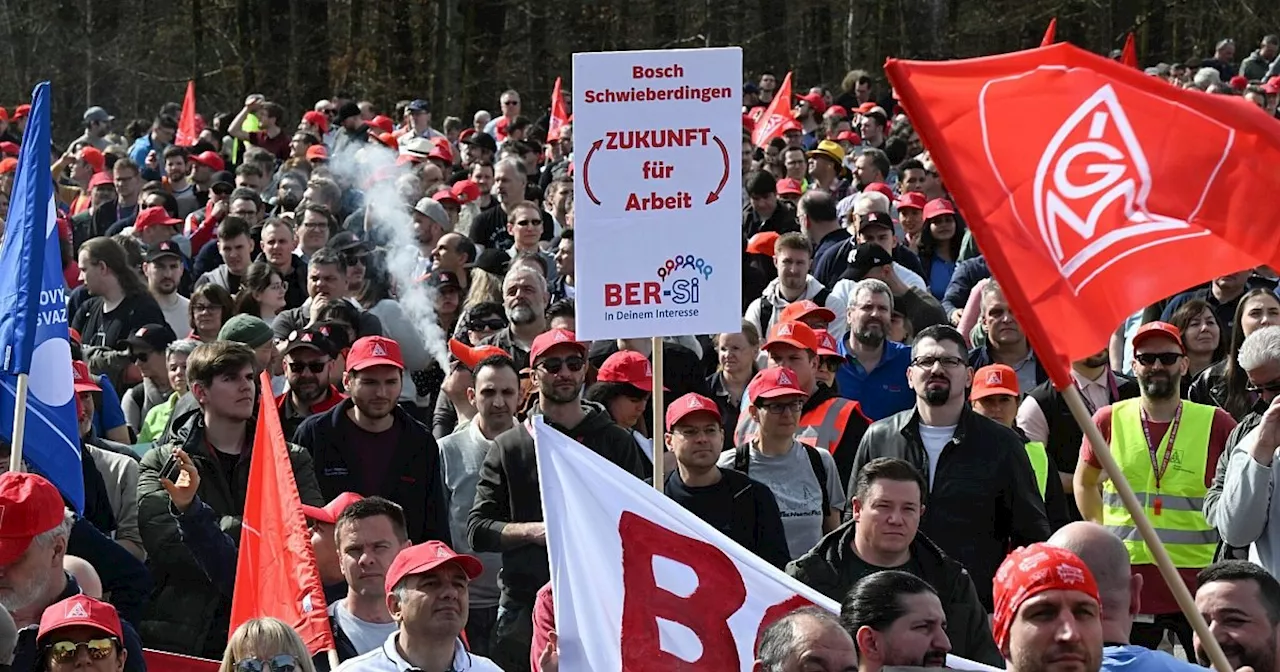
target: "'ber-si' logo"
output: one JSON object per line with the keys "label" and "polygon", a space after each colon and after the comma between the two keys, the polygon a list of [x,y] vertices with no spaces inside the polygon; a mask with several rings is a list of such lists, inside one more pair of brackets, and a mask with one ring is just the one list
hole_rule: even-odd
{"label": "'ber-si' logo", "polygon": [[[1112,85],[1090,71],[1044,66],[1036,70],[988,82],[978,99],[986,159],[1009,196],[1013,213],[1031,235],[1042,242],[1067,284],[1077,293],[1114,264],[1131,255],[1209,233],[1190,223],[1205,204],[1210,187],[1233,145],[1234,129],[1195,111],[1145,93],[1126,92],[1123,100]],[[1025,109],[1013,101],[1025,102],[1026,79],[1053,79],[1055,93],[1036,100],[1037,115],[1045,125],[1026,124]],[[1194,143],[1197,161],[1180,160],[1176,167],[1163,164],[1166,148],[1177,144],[1185,153],[1188,142]],[[1027,147],[1044,147],[1038,157]]]}
{"label": "'ber-si' logo", "polygon": [[673,304],[682,306],[696,304],[701,300],[702,284],[714,274],[713,266],[705,259],[691,255],[678,255],[665,261],[656,270],[658,281],[605,283],[605,305],[609,307]]}

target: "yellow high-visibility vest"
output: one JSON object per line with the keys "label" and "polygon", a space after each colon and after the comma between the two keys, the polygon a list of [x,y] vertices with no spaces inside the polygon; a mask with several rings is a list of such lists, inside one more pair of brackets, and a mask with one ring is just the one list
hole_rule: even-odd
{"label": "yellow high-visibility vest", "polygon": [[1036,479],[1038,490],[1042,497],[1042,501],[1046,497],[1049,472],[1048,463],[1048,459],[1044,444],[1041,442],[1026,442],[1025,448],[1031,463]]}

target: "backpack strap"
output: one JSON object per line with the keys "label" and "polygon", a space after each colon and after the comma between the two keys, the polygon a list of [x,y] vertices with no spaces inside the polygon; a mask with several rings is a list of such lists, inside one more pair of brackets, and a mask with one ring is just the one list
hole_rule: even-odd
{"label": "backpack strap", "polygon": [[735,449],[733,469],[745,475],[749,472],[749,443],[745,443],[735,447]]}
{"label": "backpack strap", "polygon": [[823,501],[823,513],[824,517],[831,514],[830,495],[826,488],[827,471],[823,463],[817,448],[804,444],[799,444],[806,448],[807,453],[813,473],[817,477]]}
{"label": "backpack strap", "polygon": [[831,293],[829,289],[824,286],[812,299],[816,304],[822,307],[826,307],[825,304]]}
{"label": "backpack strap", "polygon": [[762,296],[760,304],[759,321],[762,334],[767,334],[770,326],[770,322],[773,312],[773,303]]}

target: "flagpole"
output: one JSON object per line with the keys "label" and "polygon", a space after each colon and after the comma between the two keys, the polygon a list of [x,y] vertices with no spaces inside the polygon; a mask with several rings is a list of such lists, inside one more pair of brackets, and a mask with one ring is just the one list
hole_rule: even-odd
{"label": "flagpole", "polygon": [[659,493],[663,493],[665,440],[663,440],[665,428],[664,417],[664,400],[663,381],[664,363],[663,338],[655,336],[651,339],[653,355],[653,388],[651,399],[653,411],[651,432],[653,449],[653,486]]}
{"label": "flagpole", "polygon": [[338,653],[334,647],[327,650],[327,656],[330,670],[336,670],[340,664]]}
{"label": "flagpole", "polygon": [[1114,459],[1107,442],[1093,421],[1076,386],[1070,384],[1060,391],[1077,423],[1083,431],[1103,469],[1111,480],[1140,534],[1149,549],[1162,577],[1169,587],[1180,608],[1199,638],[1215,669],[1219,672],[1234,672],[1231,666],[1205,620],[1196,607],[1192,595],[1178,573],[1126,478]]}
{"label": "flagpole", "polygon": [[17,375],[16,400],[12,436],[9,470],[13,472],[22,472],[22,451],[24,440],[26,411],[28,391],[28,381],[29,377],[27,373],[21,373]]}

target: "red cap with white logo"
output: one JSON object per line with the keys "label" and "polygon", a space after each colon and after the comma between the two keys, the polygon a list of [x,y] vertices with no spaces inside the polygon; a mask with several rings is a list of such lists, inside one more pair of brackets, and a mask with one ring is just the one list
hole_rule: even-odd
{"label": "red cap with white logo", "polygon": [[830,357],[843,358],[839,351],[836,339],[825,329],[815,329],[814,332],[817,337],[818,343],[816,353],[821,357]]}
{"label": "red cap with white logo", "polygon": [[669,431],[678,423],[686,417],[695,413],[703,412],[712,414],[718,423],[723,420],[719,409],[715,402],[704,396],[694,393],[688,393],[674,400],[666,410],[666,427]]}
{"label": "red cap with white logo", "polygon": [[448,545],[439,541],[428,541],[402,550],[396,557],[387,571],[384,585],[387,592],[391,592],[404,577],[431,571],[444,564],[452,562],[458,564],[471,581],[478,578],[484,570],[480,560],[473,556],[455,553]]}
{"label": "red cap with white logo", "polygon": [[549,350],[559,345],[568,345],[577,349],[585,356],[587,349],[587,344],[578,341],[574,332],[566,329],[552,329],[537,336],[531,345],[529,356],[530,362],[536,364],[539,358]]}
{"label": "red cap with white logo", "polygon": [[753,404],[762,399],[770,399],[782,397],[797,396],[808,397],[807,393],[799,387],[797,375],[793,370],[783,367],[775,367],[760,370],[746,388],[749,401]]}
{"label": "red cap with white logo", "polygon": [[386,365],[393,366],[402,370],[405,369],[400,347],[396,340],[380,336],[368,336],[359,339],[353,344],[347,358],[348,371],[359,371],[373,366]]}
{"label": "red cap with white logo", "polygon": [[619,351],[608,357],[601,366],[597,374],[597,381],[626,383],[646,392],[652,392],[654,375],[652,365],[644,355],[634,351]]}

